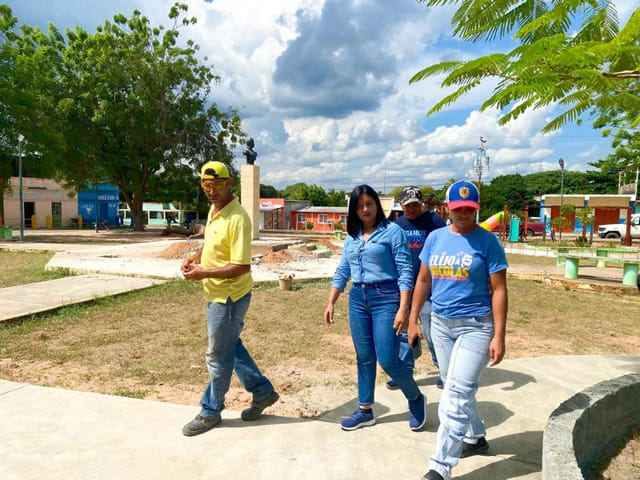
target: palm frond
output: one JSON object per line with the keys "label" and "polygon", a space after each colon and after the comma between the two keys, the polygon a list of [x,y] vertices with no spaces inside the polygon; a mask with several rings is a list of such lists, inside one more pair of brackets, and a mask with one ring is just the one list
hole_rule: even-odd
{"label": "palm frond", "polygon": [[570,109],[564,112],[560,115],[555,118],[550,122],[542,129],[542,133],[550,133],[557,130],[570,123],[574,122],[586,111],[590,110],[590,105],[586,105],[581,103]]}
{"label": "palm frond", "polygon": [[445,107],[453,103],[459,99],[462,95],[466,93],[481,83],[479,81],[475,81],[461,87],[453,93],[446,96],[435,105],[427,112],[427,116],[431,115],[441,110]]}
{"label": "palm frond", "polygon": [[444,73],[447,73],[457,68],[465,62],[458,61],[450,61],[448,62],[442,62],[428,67],[424,69],[413,75],[409,81],[410,84],[420,81],[428,77],[433,76]]}
{"label": "palm frond", "polygon": [[617,45],[628,45],[637,44],[640,39],[640,8],[637,8],[631,15],[627,23],[618,34],[614,41]]}

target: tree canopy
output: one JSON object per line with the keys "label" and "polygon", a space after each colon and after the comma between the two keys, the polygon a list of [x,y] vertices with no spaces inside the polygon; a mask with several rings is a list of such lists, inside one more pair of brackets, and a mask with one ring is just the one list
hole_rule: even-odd
{"label": "tree canopy", "polygon": [[[236,111],[222,111],[210,100],[211,84],[219,80],[210,67],[197,58],[198,47],[190,40],[179,42],[179,30],[194,24],[196,19],[186,17],[187,5],[176,3],[169,11],[170,27],[152,26],[147,18],[136,11],[129,17],[119,14],[90,33],[77,26],[63,35],[51,23],[47,32],[24,25],[6,37],[14,60],[10,76],[17,84],[21,99],[9,99],[6,106],[14,132],[21,131],[33,146],[54,162],[59,178],[69,186],[80,188],[87,182],[107,181],[118,186],[132,213],[136,228],[142,228],[142,203],[149,199],[197,204],[198,186],[195,171],[206,159],[231,163],[231,151],[244,137]],[[3,10],[5,24],[10,12]]]}
{"label": "tree canopy", "polygon": [[581,121],[583,115],[593,112],[600,117],[630,115],[634,127],[640,121],[640,9],[634,10],[625,26],[620,28],[614,2],[590,0],[553,0],[549,2],[534,0],[418,0],[430,6],[453,5],[457,7],[452,19],[454,36],[474,43],[483,40],[489,41],[510,36],[519,44],[507,53],[496,52],[467,61],[446,61],[432,65],[415,74],[409,82],[414,83],[431,76],[446,75],[440,84],[444,88],[454,87],[455,91],[445,97],[429,110],[430,115],[455,102],[464,94],[481,84],[483,80],[494,78],[499,79],[492,95],[482,104],[481,109],[496,108],[503,112],[500,123],[504,124],[528,110],[549,105],[558,105],[565,110],[545,126],[543,131],[553,131],[568,123]]}
{"label": "tree canopy", "polygon": [[309,185],[305,183],[295,183],[297,184],[290,185],[284,188],[280,193],[285,199],[294,200],[307,200],[311,201],[313,205],[320,206],[328,204],[328,197],[326,192],[321,186],[315,185]]}

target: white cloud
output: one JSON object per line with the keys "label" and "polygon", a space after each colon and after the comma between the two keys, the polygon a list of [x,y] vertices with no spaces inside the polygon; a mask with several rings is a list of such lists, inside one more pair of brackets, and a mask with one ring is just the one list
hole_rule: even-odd
{"label": "white cloud", "polygon": [[[527,173],[557,168],[557,158],[562,155],[572,168],[582,168],[600,150],[586,129],[567,138],[564,131],[542,136],[539,131],[554,115],[550,108],[526,113],[507,125],[498,125],[499,111],[478,111],[496,84],[490,80],[438,114],[426,119],[425,113],[449,92],[439,88],[439,79],[433,77],[409,86],[411,76],[428,65],[445,60],[473,58],[494,48],[491,44],[473,45],[452,40],[449,36],[451,8],[430,8],[413,0],[382,2],[375,0],[212,0],[188,0],[189,14],[198,17],[198,23],[183,30],[180,37],[194,39],[222,81],[212,86],[213,100],[221,107],[233,106],[242,113],[244,130],[255,139],[263,183],[281,187],[297,182],[316,183],[328,188],[349,189],[364,181],[379,189],[410,183],[441,185],[451,178],[474,177],[473,164],[481,134],[486,138],[490,165],[487,179],[505,173]],[[174,0],[112,0],[96,3],[74,0],[57,0],[43,4],[42,0],[10,0],[9,4],[23,23],[46,25],[48,19],[60,26],[82,24],[88,31],[119,11],[128,15],[136,7],[155,24],[169,25],[167,13]],[[628,16],[635,3],[631,0],[620,2],[619,11]],[[240,148],[237,153],[238,163],[244,162]]]}

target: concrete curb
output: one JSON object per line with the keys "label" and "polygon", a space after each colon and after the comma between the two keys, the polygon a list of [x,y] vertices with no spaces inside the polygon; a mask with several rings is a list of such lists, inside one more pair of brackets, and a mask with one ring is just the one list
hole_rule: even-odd
{"label": "concrete curb", "polygon": [[593,472],[603,460],[607,460],[621,444],[627,440],[632,428],[640,426],[640,374],[629,374],[611,380],[607,380],[592,386],[575,395],[561,404],[550,416],[545,429],[542,460],[542,480],[581,480],[585,478],[595,478]]}

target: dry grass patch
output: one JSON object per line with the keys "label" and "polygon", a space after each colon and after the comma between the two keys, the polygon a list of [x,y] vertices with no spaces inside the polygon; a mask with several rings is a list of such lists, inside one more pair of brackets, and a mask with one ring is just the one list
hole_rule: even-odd
{"label": "dry grass patch", "polygon": [[68,272],[60,270],[49,271],[45,271],[44,267],[53,255],[51,252],[22,252],[4,251],[0,250],[0,288],[37,282],[59,278],[68,275]]}
{"label": "dry grass patch", "polygon": [[[68,308],[16,324],[0,326],[0,378],[61,387],[197,405],[208,377],[204,362],[206,343],[206,307],[199,284],[174,282],[142,291],[100,300],[88,305]],[[336,304],[335,325],[330,328],[324,326],[322,318],[329,287],[329,281],[307,283],[296,282],[293,291],[282,291],[269,284],[255,287],[242,338],[263,371],[274,383],[283,398],[270,410],[277,414],[293,416],[316,416],[342,402],[352,400],[356,394],[355,356],[348,327],[346,294]],[[636,354],[640,349],[640,338],[637,328],[637,313],[640,309],[640,297],[623,297],[612,294],[567,291],[524,280],[509,279],[510,307],[507,340],[507,358],[568,354]],[[243,409],[251,399],[234,378],[227,400],[228,408]],[[417,365],[419,376],[434,370],[424,355]],[[387,378],[380,374],[379,382]]]}
{"label": "dry grass patch", "polygon": [[556,256],[535,256],[529,255],[511,254],[507,254],[507,259],[509,264],[515,264],[538,265],[543,265],[556,266]]}

